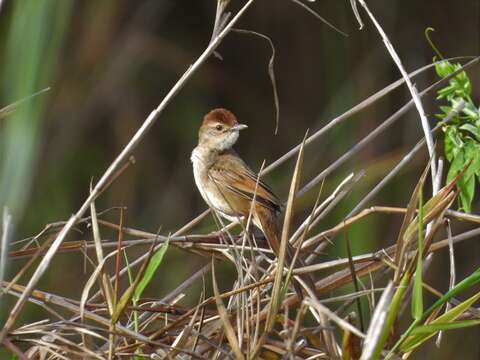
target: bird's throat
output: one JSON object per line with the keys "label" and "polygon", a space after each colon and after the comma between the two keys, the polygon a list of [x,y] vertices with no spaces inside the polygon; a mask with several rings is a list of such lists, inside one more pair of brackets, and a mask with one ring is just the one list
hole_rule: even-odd
{"label": "bird's throat", "polygon": [[191,156],[191,160],[193,164],[201,167],[205,167],[207,169],[213,165],[217,160],[219,155],[219,151],[213,148],[208,146],[198,145],[193,151]]}

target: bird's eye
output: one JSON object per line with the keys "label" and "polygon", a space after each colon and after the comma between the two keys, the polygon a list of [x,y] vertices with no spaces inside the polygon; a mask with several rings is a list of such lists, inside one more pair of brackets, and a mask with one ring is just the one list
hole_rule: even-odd
{"label": "bird's eye", "polygon": [[216,130],[220,131],[223,130],[223,126],[219,124],[219,125],[216,126]]}

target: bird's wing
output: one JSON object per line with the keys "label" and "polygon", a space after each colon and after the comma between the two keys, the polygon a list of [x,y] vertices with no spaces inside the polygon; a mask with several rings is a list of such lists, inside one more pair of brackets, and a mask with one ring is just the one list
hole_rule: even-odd
{"label": "bird's wing", "polygon": [[262,181],[258,179],[258,175],[248,168],[248,167],[235,153],[227,153],[220,156],[214,165],[209,169],[209,178],[214,181],[228,199],[228,191],[247,200],[252,201],[254,197],[257,204],[277,212],[281,210],[280,202],[270,188]]}

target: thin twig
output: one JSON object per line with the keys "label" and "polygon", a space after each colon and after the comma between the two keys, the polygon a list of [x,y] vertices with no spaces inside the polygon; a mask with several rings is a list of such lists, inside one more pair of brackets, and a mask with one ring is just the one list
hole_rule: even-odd
{"label": "thin twig", "polygon": [[301,0],[291,0],[291,1],[299,6],[318,19],[324,23],[329,27],[345,37],[349,36],[344,32],[339,29],[324,18],[308,6],[300,1]]}
{"label": "thin twig", "polygon": [[402,75],[410,92],[416,108],[419,114],[431,162],[431,175],[432,179],[433,195],[437,193],[439,189],[436,185],[435,181],[437,172],[436,163],[436,159],[433,138],[428,120],[425,113],[420,97],[416,88],[412,82],[408,74],[405,70],[397,53],[386,34],[376,19],[371,12],[364,0],[358,0],[365,10],[366,11],[381,37],[387,49]]}
{"label": "thin twig", "polygon": [[[19,107],[17,106],[19,106],[37,96],[45,93],[51,90],[50,89],[49,87],[48,87],[41,90],[21,99],[0,109],[0,119],[1,119],[9,115]],[[2,1],[3,0],[0,0],[0,6],[1,8]]]}
{"label": "thin twig", "polygon": [[271,49],[272,54],[269,61],[268,68],[268,72],[271,82],[274,100],[275,112],[275,127],[274,134],[278,134],[280,115],[280,105],[277,87],[276,82],[276,78],[274,68],[275,55],[276,55],[275,47],[271,38],[261,33],[255,31],[243,29],[232,29],[232,31],[245,34],[253,35],[261,38],[267,41]]}

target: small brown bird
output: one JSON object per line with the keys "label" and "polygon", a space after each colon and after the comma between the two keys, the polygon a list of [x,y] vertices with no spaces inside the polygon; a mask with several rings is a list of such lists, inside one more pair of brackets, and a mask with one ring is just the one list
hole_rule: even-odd
{"label": "small brown bird", "polygon": [[[214,109],[204,116],[199,132],[198,146],[193,150],[191,157],[195,181],[200,193],[209,206],[215,210],[223,217],[231,221],[241,218],[246,219],[250,213],[252,202],[255,196],[255,202],[252,214],[253,224],[261,230],[274,253],[278,255],[280,247],[280,220],[281,206],[279,200],[272,191],[245,163],[232,148],[239,136],[239,131],[247,128],[247,125],[239,124],[234,114],[225,109]],[[288,243],[286,255],[286,263],[290,266],[294,251],[293,247]],[[313,286],[313,282],[309,276],[302,276],[302,280],[306,281],[309,287]],[[298,295],[302,297],[301,286],[295,281],[294,286]]]}

